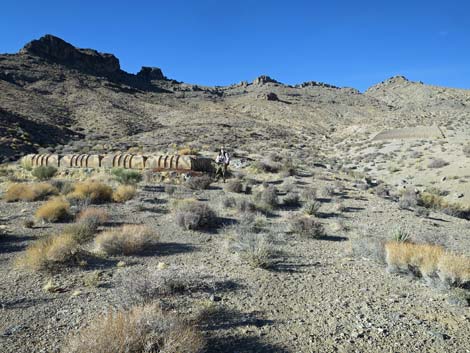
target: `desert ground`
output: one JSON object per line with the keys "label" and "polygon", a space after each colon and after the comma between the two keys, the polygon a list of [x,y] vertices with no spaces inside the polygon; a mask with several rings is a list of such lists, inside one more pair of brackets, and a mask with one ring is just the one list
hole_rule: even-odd
{"label": "desert ground", "polygon": [[[148,68],[135,75],[121,71],[116,57],[78,48],[51,36],[27,44],[19,53],[0,55],[0,232],[0,352],[462,352],[470,352],[470,92],[409,81],[399,76],[384,81],[364,92],[310,81],[291,87],[266,76],[225,87],[206,87],[168,80],[158,68]],[[223,144],[232,156],[227,181],[215,180],[213,173],[176,173],[131,169],[36,167],[20,161],[28,153],[84,154],[145,153],[196,155],[214,159]]]}

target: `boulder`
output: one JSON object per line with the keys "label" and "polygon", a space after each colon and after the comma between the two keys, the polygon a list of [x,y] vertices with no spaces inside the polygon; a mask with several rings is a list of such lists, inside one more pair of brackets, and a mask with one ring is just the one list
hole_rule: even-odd
{"label": "boulder", "polygon": [[143,66],[139,72],[137,73],[137,77],[138,77],[146,81],[159,80],[165,80],[166,78],[163,74],[162,70],[160,68],[156,67],[149,67]]}
{"label": "boulder", "polygon": [[262,85],[268,83],[279,83],[279,82],[266,75],[262,75],[258,77],[253,81],[254,86],[255,85]]}

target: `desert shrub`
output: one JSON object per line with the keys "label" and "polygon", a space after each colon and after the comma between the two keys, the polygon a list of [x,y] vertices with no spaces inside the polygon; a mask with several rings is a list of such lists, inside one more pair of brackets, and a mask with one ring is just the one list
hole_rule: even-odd
{"label": "desert shrub", "polygon": [[237,193],[243,193],[244,191],[244,186],[241,180],[237,179],[233,179],[235,180],[230,180],[225,187],[225,190],[230,192]]}
{"label": "desert shrub", "polygon": [[271,211],[279,206],[279,202],[278,198],[277,189],[271,185],[256,193],[255,192],[254,199],[257,208],[264,211]]}
{"label": "desert shrub", "polygon": [[164,186],[164,189],[165,193],[166,193],[171,196],[172,195],[176,192],[177,188],[177,187],[173,185],[168,184]]}
{"label": "desert shrub", "polygon": [[29,246],[26,249],[16,260],[16,266],[24,269],[36,271],[37,270],[49,270],[57,268],[58,266],[75,264],[77,261],[77,256],[79,248],[78,244],[71,235],[65,234],[50,236],[37,240]]}
{"label": "desert shrub", "polygon": [[450,164],[446,161],[441,159],[432,159],[428,164],[428,168],[441,168],[448,165]]}
{"label": "desert shrub", "polygon": [[65,180],[61,180],[53,179],[55,180],[51,180],[49,183],[53,186],[58,190],[60,194],[66,195],[73,191],[73,185],[71,181]]}
{"label": "desert shrub", "polygon": [[113,191],[111,187],[107,185],[97,181],[88,180],[88,181],[76,183],[74,186],[74,191],[66,196],[67,198],[79,200],[89,200],[90,203],[97,204],[109,202],[112,200]]}
{"label": "desert shrub", "polygon": [[51,222],[56,222],[65,220],[70,217],[69,209],[70,211],[70,205],[68,201],[61,197],[54,197],[46,202],[41,206],[37,210],[35,214],[36,218],[44,221]]}
{"label": "desert shrub", "polygon": [[384,184],[379,184],[375,189],[375,194],[380,197],[382,198],[386,198],[390,195],[390,191],[386,185]]}
{"label": "desert shrub", "polygon": [[179,205],[178,206],[175,211],[175,215],[176,223],[181,227],[190,230],[194,230],[213,226],[216,221],[216,215],[214,211],[207,205],[201,202],[193,201],[188,201],[190,202],[185,202]]}
{"label": "desert shrub", "polygon": [[197,155],[199,153],[197,149],[190,147],[186,147],[178,149],[177,154],[180,155]]}
{"label": "desert shrub", "polygon": [[49,196],[58,194],[58,190],[49,183],[32,183],[30,184],[16,183],[9,186],[4,196],[4,200],[8,202],[21,201],[27,201],[31,202],[45,199]]}
{"label": "desert shrub", "polygon": [[194,190],[204,190],[209,188],[213,181],[211,177],[207,175],[201,175],[203,176],[198,176],[189,178],[186,182],[185,185],[191,189]]}
{"label": "desert shrub", "polygon": [[447,299],[447,302],[453,305],[454,305],[461,307],[465,307],[463,308],[470,306],[470,291],[467,290],[462,288],[454,288],[449,291]]}
{"label": "desert shrub", "polygon": [[94,242],[96,252],[101,253],[105,253],[109,255],[117,255],[122,254],[126,255],[137,254],[158,241],[159,237],[153,230],[146,226],[140,225],[125,225],[118,228],[105,231],[96,236]]}
{"label": "desert shrub", "polygon": [[463,152],[466,157],[470,158],[470,144],[467,144],[467,145],[463,147]]}
{"label": "desert shrub", "polygon": [[303,210],[306,214],[314,216],[318,213],[321,207],[321,202],[317,201],[309,201],[304,205]]}
{"label": "desert shrub", "polygon": [[62,351],[72,353],[99,353],[138,352],[198,353],[203,352],[205,344],[203,337],[195,327],[169,314],[165,314],[157,305],[148,305],[144,306],[136,306],[126,311],[109,311],[104,315],[98,317],[87,326],[83,328],[75,335],[69,338]]}
{"label": "desert shrub", "polygon": [[291,232],[301,235],[302,237],[313,238],[320,238],[325,236],[325,230],[322,224],[316,220],[310,217],[302,216],[294,217],[290,220],[290,228]]}
{"label": "desert shrub", "polygon": [[252,202],[249,200],[242,198],[244,199],[241,199],[237,200],[236,205],[235,205],[238,211],[241,212],[245,213],[254,212],[256,211],[256,205]]}
{"label": "desert shrub", "polygon": [[235,198],[231,197],[225,197],[221,199],[221,204],[223,208],[232,208],[236,206],[237,202]]}
{"label": "desert shrub", "polygon": [[69,225],[64,228],[63,233],[70,234],[77,242],[81,244],[93,239],[97,231],[99,226],[103,224],[107,221],[109,217],[108,213],[104,209],[92,208],[86,208],[80,212],[77,218],[76,223]]}
{"label": "desert shrub", "polygon": [[402,192],[402,193],[399,199],[398,204],[399,208],[404,209],[411,209],[415,208],[418,204],[419,198],[418,194],[413,190],[411,189],[407,189]]}
{"label": "desert shrub", "polygon": [[132,199],[136,194],[136,190],[135,186],[131,185],[119,185],[115,191],[113,193],[112,198],[113,196],[113,201],[120,203],[125,202]]}
{"label": "desert shrub", "polygon": [[57,172],[57,168],[50,166],[41,166],[34,168],[31,173],[34,177],[40,180],[47,180],[52,178]]}
{"label": "desert shrub", "polygon": [[427,244],[416,244],[408,242],[399,242],[394,241],[388,242],[385,246],[386,254],[386,262],[390,271],[401,271],[410,272],[417,275],[430,276],[436,273],[439,260],[444,253],[444,249],[440,246]]}
{"label": "desert shrub", "polygon": [[34,226],[34,220],[28,219],[30,220],[25,220],[23,223],[23,227],[28,228],[33,228]]}
{"label": "desert shrub", "polygon": [[22,158],[20,162],[20,164],[21,168],[27,171],[31,171],[33,167],[31,160],[29,160],[26,158]]}
{"label": "desert shrub", "polygon": [[246,262],[252,267],[265,268],[269,268],[272,264],[274,252],[272,244],[269,235],[262,233],[258,233],[244,232],[246,233],[236,235],[232,240],[230,245],[230,249],[238,254],[242,260]]}
{"label": "desert shrub", "polygon": [[427,208],[423,207],[417,207],[415,210],[415,215],[419,217],[423,217],[424,218],[429,217],[430,213],[430,212]]}
{"label": "desert shrub", "polygon": [[296,207],[300,206],[300,197],[298,193],[296,192],[289,192],[288,194],[284,196],[283,200],[283,204],[286,206],[291,207]]}
{"label": "desert shrub", "polygon": [[328,198],[332,197],[335,193],[335,188],[331,185],[327,185],[323,187],[322,187],[320,191],[320,195],[323,197]]}
{"label": "desert shrub", "polygon": [[369,236],[360,236],[358,237],[351,237],[350,242],[352,255],[358,257],[365,258],[381,263],[385,262],[385,240],[379,239]]}
{"label": "desert shrub", "polygon": [[392,231],[392,240],[396,242],[407,242],[411,240],[411,231],[410,233],[407,229],[400,227],[398,227]]}
{"label": "desert shrub", "polygon": [[308,202],[315,201],[317,198],[317,189],[313,188],[307,188],[309,189],[304,189],[301,193],[301,199]]}
{"label": "desert shrub", "polygon": [[434,209],[439,209],[444,208],[448,205],[447,204],[442,197],[436,194],[427,192],[424,192],[419,195],[419,205],[423,206],[424,207]]}
{"label": "desert shrub", "polygon": [[453,286],[461,286],[470,283],[470,257],[449,253],[445,253],[440,257],[438,264],[438,273],[439,277],[445,284]]}
{"label": "desert shrub", "polygon": [[127,185],[133,185],[137,184],[142,181],[142,175],[139,171],[120,168],[116,168],[116,169],[111,170],[111,172],[119,183]]}

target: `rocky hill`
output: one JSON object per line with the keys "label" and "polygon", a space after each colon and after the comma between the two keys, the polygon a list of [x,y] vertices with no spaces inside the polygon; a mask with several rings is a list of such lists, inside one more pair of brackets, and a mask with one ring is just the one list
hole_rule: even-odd
{"label": "rocky hill", "polygon": [[325,139],[332,140],[362,133],[367,136],[384,128],[426,123],[445,124],[451,116],[466,116],[470,99],[470,91],[442,88],[409,81],[403,77],[394,77],[369,89],[363,94],[352,88],[341,88],[319,82],[306,82],[293,86],[283,84],[267,76],[260,76],[251,83],[245,82],[223,87],[207,87],[179,82],[166,78],[160,68],[144,67],[136,74],[124,73],[116,56],[89,49],[79,49],[57,37],[47,35],[26,45],[16,54],[0,54],[0,152],[4,161],[16,159],[25,153],[45,148],[54,149],[60,152],[105,146],[109,149],[136,147],[157,149],[165,148],[170,144],[215,144],[226,143],[240,146],[255,139],[279,139],[294,144]]}

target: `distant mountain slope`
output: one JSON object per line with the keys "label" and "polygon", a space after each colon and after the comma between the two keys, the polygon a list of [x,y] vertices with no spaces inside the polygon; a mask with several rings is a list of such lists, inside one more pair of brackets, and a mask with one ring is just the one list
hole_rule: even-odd
{"label": "distant mountain slope", "polygon": [[[57,37],[47,35],[26,45],[18,54],[0,54],[0,131],[2,160],[15,159],[26,153],[48,146],[60,152],[96,145],[106,145],[109,149],[136,146],[144,148],[164,148],[172,143],[183,144],[195,141],[206,144],[219,143],[245,144],[259,139],[259,135],[288,143],[315,143],[319,138],[343,138],[350,130],[351,126],[360,126],[362,130],[376,131],[388,126],[393,127],[412,124],[442,123],[451,116],[468,114],[470,91],[441,88],[408,81],[397,76],[371,88],[364,94],[352,88],[340,88],[318,82],[307,82],[294,86],[285,85],[267,76],[260,76],[251,83],[244,82],[226,87],[206,87],[178,82],[165,77],[159,68],[145,67],[136,75],[121,71],[118,58],[111,54],[104,54],[92,49],[79,49]],[[21,133],[25,128],[28,136]],[[82,143],[72,142],[84,139]]]}

